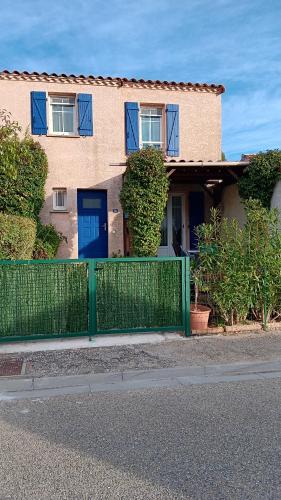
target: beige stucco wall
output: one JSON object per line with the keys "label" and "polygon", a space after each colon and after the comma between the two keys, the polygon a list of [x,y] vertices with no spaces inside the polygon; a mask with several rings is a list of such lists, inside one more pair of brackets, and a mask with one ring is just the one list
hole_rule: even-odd
{"label": "beige stucco wall", "polygon": [[[238,188],[237,184],[233,184],[235,185],[228,186],[224,189],[222,197],[222,210],[225,217],[238,219],[241,226],[246,222],[246,217],[244,208],[240,197],[238,192]],[[279,210],[280,218],[279,216],[280,224],[280,231],[281,229],[281,180],[276,185],[273,194],[271,202],[271,208],[276,208]]]}
{"label": "beige stucco wall", "polygon": [[279,181],[276,185],[274,190],[271,202],[271,208],[277,208],[279,211],[279,226],[281,231],[281,181]]}
{"label": "beige stucco wall", "polygon": [[221,208],[224,217],[231,219],[236,218],[239,222],[242,227],[246,221],[245,211],[241,199],[239,195],[238,188],[237,184],[233,184],[225,187],[222,194]]}
{"label": "beige stucco wall", "polygon": [[[124,167],[111,165],[126,160],[125,152],[124,101],[135,101],[147,104],[179,104],[180,116],[180,158],[187,160],[219,160],[221,153],[221,96],[211,92],[171,90],[146,88],[139,88],[135,86],[121,87],[92,84],[39,81],[0,80],[0,109],[4,108],[12,113],[12,117],[20,123],[24,130],[30,127],[30,91],[44,91],[48,93],[91,93],[93,97],[93,117],[94,133],[93,137],[64,137],[40,136],[36,137],[47,153],[49,164],[49,171],[46,187],[46,201],[41,215],[43,222],[52,224],[67,237],[68,242],[61,245],[59,256],[76,258],[78,254],[77,219],[77,188],[106,189],[108,194],[109,253],[123,251],[123,218],[119,197]],[[52,190],[56,187],[68,188],[68,213],[53,213],[52,208]],[[113,213],[113,209],[118,209],[119,213]]]}

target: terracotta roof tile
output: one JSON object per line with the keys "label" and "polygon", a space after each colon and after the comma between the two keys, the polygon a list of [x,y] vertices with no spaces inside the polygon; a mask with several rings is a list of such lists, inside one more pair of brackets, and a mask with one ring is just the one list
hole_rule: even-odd
{"label": "terracotta roof tile", "polygon": [[224,93],[225,89],[223,85],[210,84],[206,83],[179,82],[171,81],[149,80],[133,78],[129,79],[125,77],[124,78],[108,76],[108,77],[88,75],[89,76],[82,75],[49,73],[45,72],[40,73],[36,72],[30,72],[26,71],[20,72],[17,70],[12,71],[6,70],[0,71],[0,78],[2,77],[21,79],[30,79],[35,78],[44,80],[45,79],[59,79],[72,81],[75,80],[84,80],[89,82],[87,83],[97,83],[106,85],[107,84],[112,85],[121,84],[144,85],[160,87],[180,88],[188,90],[195,90],[200,89],[214,92],[218,94]]}

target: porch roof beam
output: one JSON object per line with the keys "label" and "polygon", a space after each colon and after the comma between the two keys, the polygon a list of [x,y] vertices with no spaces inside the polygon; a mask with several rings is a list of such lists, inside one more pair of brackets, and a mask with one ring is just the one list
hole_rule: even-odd
{"label": "porch roof beam", "polygon": [[[172,161],[165,161],[164,164],[167,167],[171,168],[192,167],[223,167],[229,168],[234,167],[247,167],[250,162],[245,160],[246,161],[196,161],[198,162],[192,161],[176,161],[170,160]],[[110,166],[115,166],[126,167],[126,162],[118,162],[114,163],[110,163]]]}
{"label": "porch roof beam", "polygon": [[238,175],[236,174],[232,168],[229,168],[228,170],[229,172],[236,181],[239,179]]}
{"label": "porch roof beam", "polygon": [[176,169],[171,169],[170,171],[166,173],[166,176],[169,177],[174,173]]}
{"label": "porch roof beam", "polygon": [[168,161],[170,162],[165,162],[165,166],[168,167],[178,168],[185,167],[225,167],[227,168],[232,167],[236,167],[240,166],[245,167],[249,165],[249,161],[238,161],[234,162],[226,161],[220,161],[216,162],[212,161],[202,162],[204,161],[194,162],[190,162],[178,161],[180,162],[172,161]]}

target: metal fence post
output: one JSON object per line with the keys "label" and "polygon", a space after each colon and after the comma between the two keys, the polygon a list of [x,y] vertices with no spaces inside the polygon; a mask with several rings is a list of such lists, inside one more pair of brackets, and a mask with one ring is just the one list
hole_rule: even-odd
{"label": "metal fence post", "polygon": [[88,259],[88,277],[89,281],[88,285],[89,295],[89,339],[90,341],[92,336],[96,335],[97,331],[97,319],[96,296],[96,263],[95,259]]}
{"label": "metal fence post", "polygon": [[190,320],[190,257],[185,257],[185,314],[185,336],[187,337],[191,335]]}

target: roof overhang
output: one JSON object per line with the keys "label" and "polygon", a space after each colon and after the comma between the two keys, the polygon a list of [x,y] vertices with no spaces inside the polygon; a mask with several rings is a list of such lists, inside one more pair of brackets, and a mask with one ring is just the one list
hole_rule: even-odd
{"label": "roof overhang", "polygon": [[34,81],[68,83],[78,84],[97,85],[102,85],[120,87],[128,87],[161,89],[174,90],[203,92],[214,93],[219,95],[225,92],[225,87],[221,84],[206,83],[180,82],[161,80],[149,80],[132,78],[105,76],[82,75],[49,73],[45,72],[41,73],[37,72],[20,71],[14,70],[12,71],[4,70],[0,72],[0,79],[11,80],[22,80],[34,82]]}

